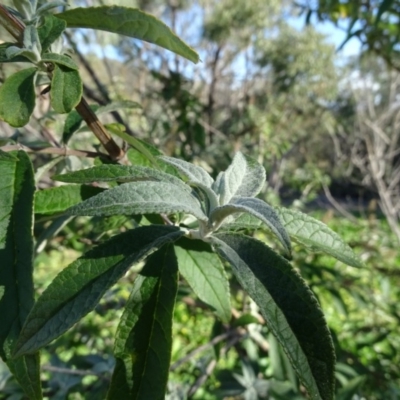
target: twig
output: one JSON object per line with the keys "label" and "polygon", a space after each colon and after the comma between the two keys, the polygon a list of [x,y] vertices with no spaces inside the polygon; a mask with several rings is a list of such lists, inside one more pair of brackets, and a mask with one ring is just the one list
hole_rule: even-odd
{"label": "twig", "polygon": [[351,214],[344,209],[333,197],[327,185],[323,183],[322,184],[322,185],[325,195],[330,203],[345,217],[354,223],[358,225],[359,223],[357,219]]}
{"label": "twig", "polygon": [[50,365],[42,365],[41,369],[45,371],[47,371],[65,374],[71,375],[86,376],[90,376],[90,375],[99,377],[103,379],[108,380],[109,379],[104,376],[104,372],[95,372],[91,370],[87,370],[71,369],[67,368],[57,367]]}
{"label": "twig", "polygon": [[22,150],[28,153],[45,154],[51,154],[65,156],[72,156],[93,158],[98,157],[109,159],[110,157],[109,155],[104,153],[81,150],[76,150],[64,148],[51,147],[41,148],[33,148],[23,145],[19,144],[17,145],[7,145],[0,147],[0,150],[7,152],[17,150]]}
{"label": "twig", "polygon": [[[197,390],[201,387],[211,374],[215,368],[217,364],[217,360],[216,359],[212,359],[207,366],[206,369],[202,375],[198,377],[198,378],[188,391],[187,397],[190,398],[195,394]],[[221,350],[221,355],[222,355],[226,354],[228,350],[236,344],[243,337],[240,335],[233,337],[230,342],[225,345]]]}
{"label": "twig", "polygon": [[195,356],[199,353],[203,352],[204,351],[213,346],[237,333],[237,331],[235,330],[230,330],[227,332],[214,337],[212,340],[205,344],[198,347],[189,353],[184,357],[183,357],[170,366],[170,371],[174,371],[175,370]]}

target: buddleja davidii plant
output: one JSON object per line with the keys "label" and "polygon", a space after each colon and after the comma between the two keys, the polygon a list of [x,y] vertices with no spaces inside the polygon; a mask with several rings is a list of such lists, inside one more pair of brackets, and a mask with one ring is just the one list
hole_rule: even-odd
{"label": "buddleja davidii plant", "polygon": [[[179,54],[194,62],[198,61],[198,54],[182,41],[164,24],[152,16],[137,9],[110,6],[73,9],[62,13],[50,14],[54,9],[67,3],[60,1],[46,3],[33,0],[15,0],[12,8],[0,4],[0,23],[14,38],[14,42],[0,44],[0,63],[23,63],[24,68],[10,75],[0,87],[0,118],[14,127],[22,127],[28,123],[36,103],[35,87],[44,84],[48,85],[52,107],[57,114],[69,113],[75,108],[85,122],[96,135],[113,160],[119,159],[123,153],[97,118],[82,96],[82,84],[77,65],[62,46],[62,34],[67,27],[100,29],[133,37],[153,43]],[[35,197],[35,182],[32,166],[26,153],[22,151],[4,152],[0,150],[0,312],[1,317],[0,332],[0,355],[24,389],[25,395],[30,399],[41,399],[40,368],[38,351],[13,360],[10,353],[26,317],[33,304],[32,262],[34,250],[32,233],[33,211],[51,213],[64,210],[64,205],[94,194],[92,188],[86,187],[90,192],[65,187],[54,195],[54,191],[39,191],[40,195]],[[159,247],[151,241],[141,242],[140,249],[132,261],[122,253],[125,263],[133,262],[146,256],[146,252]],[[123,269],[125,264],[118,264],[116,255],[121,247],[111,245],[108,251],[115,255],[111,262]],[[164,236],[167,241],[176,234],[175,230],[169,230]],[[96,260],[101,256],[95,252],[93,256]],[[153,230],[151,236],[157,236]]]}
{"label": "buddleja davidii plant", "polygon": [[314,249],[326,251],[354,266],[360,266],[360,262],[347,245],[333,232],[323,224],[304,214],[281,208],[277,210],[256,197],[265,182],[265,169],[260,165],[238,152],[227,170],[219,174],[215,181],[202,168],[180,160],[167,157],[158,157],[159,163],[175,167],[182,179],[158,169],[136,166],[105,165],[54,177],[63,182],[85,184],[96,182],[119,182],[121,183],[67,210],[70,215],[92,216],[131,215],[157,213],[168,215],[184,213],[195,218],[181,219],[179,226],[167,225],[142,226],[117,235],[86,253],[58,275],[38,300],[27,318],[15,349],[15,357],[34,353],[64,332],[96,306],[102,295],[133,265],[145,259],[145,265],[136,278],[117,331],[115,342],[116,365],[108,395],[108,399],[129,398],[163,399],[165,394],[171,353],[172,316],[177,290],[178,273],[182,274],[199,298],[210,305],[223,322],[231,319],[229,283],[224,270],[224,262],[228,262],[238,281],[258,305],[269,327],[284,349],[303,384],[313,399],[332,399],[334,394],[334,350],[331,337],[322,312],[314,295],[289,261],[258,240],[237,231],[241,228],[259,227],[257,220],[271,230],[282,245],[287,257],[291,253],[290,235]]}

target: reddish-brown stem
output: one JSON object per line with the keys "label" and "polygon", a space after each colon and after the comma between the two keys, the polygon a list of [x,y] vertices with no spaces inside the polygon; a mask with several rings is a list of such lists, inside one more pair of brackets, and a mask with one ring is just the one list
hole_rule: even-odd
{"label": "reddish-brown stem", "polygon": [[[108,153],[112,160],[119,160],[123,158],[124,152],[117,144],[106,130],[103,124],[101,123],[96,115],[89,106],[85,99],[82,97],[80,102],[76,108],[77,111],[87,124],[90,129],[95,135]],[[9,12],[7,8],[0,4],[0,24],[16,39],[18,43],[22,43],[23,34],[25,27],[22,21],[19,20]]]}

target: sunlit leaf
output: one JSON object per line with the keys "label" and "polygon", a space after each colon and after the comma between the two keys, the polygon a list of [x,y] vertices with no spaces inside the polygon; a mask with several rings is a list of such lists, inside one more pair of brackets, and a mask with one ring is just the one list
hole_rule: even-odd
{"label": "sunlit leaf", "polygon": [[85,183],[117,181],[117,182],[150,181],[156,181],[169,182],[179,186],[190,192],[190,188],[177,178],[164,172],[150,168],[138,166],[128,166],[107,164],[105,165],[99,166],[60,175],[53,176],[54,180],[70,183]]}
{"label": "sunlit leaf", "polygon": [[186,161],[170,157],[162,156],[158,158],[173,166],[186,178],[191,182],[195,183],[199,183],[207,187],[211,188],[214,181],[212,177],[202,168]]}
{"label": "sunlit leaf", "polygon": [[105,189],[84,185],[65,185],[58,187],[54,187],[37,191],[35,195],[35,207],[34,209],[36,214],[48,214],[59,213],[89,198],[102,192]]}
{"label": "sunlit leaf", "polygon": [[193,215],[200,220],[208,220],[202,209],[199,201],[186,190],[177,185],[163,182],[150,182],[130,182],[108,190],[73,207],[67,212],[71,215],[104,215],[123,214],[166,213],[186,212]]}
{"label": "sunlit leaf", "polygon": [[180,272],[186,280],[200,300],[206,303],[215,309],[217,314],[222,321],[227,322],[231,319],[231,310],[229,284],[224,268],[217,255],[213,253],[209,245],[201,241],[182,238],[176,244],[175,252],[177,256]]}
{"label": "sunlit leaf", "polygon": [[291,237],[298,242],[315,251],[321,251],[332,256],[337,259],[351,266],[362,268],[363,264],[350,247],[344,242],[342,238],[323,223],[302,212],[279,207],[276,210],[283,224]]}
{"label": "sunlit leaf", "polygon": [[224,205],[230,202],[233,197],[254,197],[260,192],[265,183],[266,176],[264,168],[260,164],[238,152],[233,159],[231,164],[225,172],[220,173],[217,180],[213,186],[214,190],[220,195],[220,205]]}
{"label": "sunlit leaf", "polygon": [[174,52],[196,63],[200,60],[197,53],[170,30],[164,23],[153,16],[137,9],[117,6],[104,6],[98,7],[75,8],[55,15],[67,22],[68,27],[75,28],[87,28],[99,30],[103,30],[116,33],[150,42]]}

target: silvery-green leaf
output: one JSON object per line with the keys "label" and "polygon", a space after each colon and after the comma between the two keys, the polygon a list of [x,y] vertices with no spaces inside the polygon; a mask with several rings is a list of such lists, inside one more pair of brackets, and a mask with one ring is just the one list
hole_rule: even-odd
{"label": "silvery-green leaf", "polygon": [[35,26],[33,25],[27,25],[24,31],[24,38],[23,40],[24,46],[27,50],[31,50],[36,56],[38,61],[40,60],[41,56],[42,47],[40,42],[38,32]]}
{"label": "silvery-green leaf", "polygon": [[229,203],[233,197],[254,197],[260,192],[265,182],[266,176],[265,169],[260,164],[238,152],[233,159],[232,163],[228,168],[221,176],[219,186],[220,204],[223,205]]}
{"label": "silvery-green leaf", "polygon": [[278,207],[277,212],[290,236],[300,243],[313,250],[321,251],[332,256],[337,259],[348,265],[356,267],[362,267],[363,263],[353,251],[343,240],[340,236],[323,223],[308,215],[296,210],[287,209],[283,207]]}
{"label": "silvery-green leaf", "polygon": [[139,166],[129,166],[108,164],[55,176],[52,179],[59,181],[70,183],[77,183],[86,184],[96,182],[106,182],[113,181],[122,182],[145,181],[159,181],[171,183],[181,187],[190,192],[191,192],[191,188],[180,180],[180,179],[167,173],[152,168]]}
{"label": "silvery-green leaf", "polygon": [[118,214],[129,215],[150,213],[170,213],[183,212],[194,215],[199,220],[206,221],[207,218],[202,209],[199,200],[181,187],[170,183],[146,181],[147,182],[134,182],[126,183],[101,193],[71,208],[66,212],[72,215],[101,215],[105,216]]}
{"label": "silvery-green leaf", "polygon": [[334,375],[335,355],[332,339],[321,309],[314,295],[294,268],[285,260],[261,242],[247,236],[235,234],[216,234],[211,239],[217,253],[231,264],[233,272],[241,286],[245,289],[257,304],[271,331],[281,344],[291,363],[309,394],[309,399],[322,400],[333,400],[335,379]]}
{"label": "silvery-green leaf", "polygon": [[200,167],[182,160],[170,157],[164,156],[160,156],[162,157],[157,157],[166,163],[171,165],[177,169],[180,173],[193,183],[199,183],[211,188],[214,181],[212,177],[202,168]]}
{"label": "silvery-green leaf", "polygon": [[214,209],[210,216],[209,225],[214,228],[218,228],[226,217],[236,213],[246,212],[258,218],[268,226],[278,238],[289,255],[291,251],[291,245],[289,236],[278,215],[274,209],[262,200],[255,198],[244,198],[237,198],[231,203]]}

